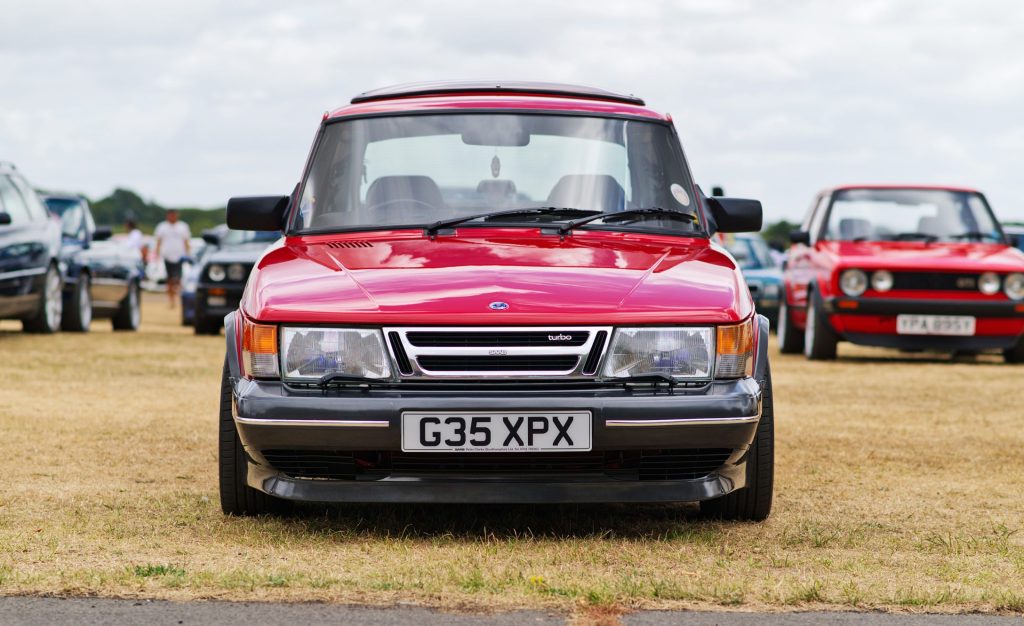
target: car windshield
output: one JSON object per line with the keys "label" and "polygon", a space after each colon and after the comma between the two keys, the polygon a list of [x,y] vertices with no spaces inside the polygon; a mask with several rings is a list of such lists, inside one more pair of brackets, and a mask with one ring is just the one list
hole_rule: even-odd
{"label": "car windshield", "polygon": [[1003,241],[1002,234],[983,196],[975,192],[923,189],[851,189],[835,192],[824,239],[847,241],[941,241],[945,242],[964,241]]}
{"label": "car windshield", "polygon": [[727,241],[726,247],[736,260],[741,269],[762,269],[774,267],[775,263],[767,245],[762,239],[754,237],[733,237]]}
{"label": "car windshield", "polygon": [[62,232],[65,236],[69,236],[73,237],[79,234],[85,219],[85,212],[82,200],[75,198],[50,197],[45,199],[45,204],[50,211],[61,219],[62,227]]}
{"label": "car windshield", "polygon": [[258,231],[236,230],[227,230],[222,237],[221,241],[221,245],[232,246],[247,244],[260,243],[268,244],[272,243],[281,237],[281,231]]}
{"label": "car windshield", "polygon": [[[540,212],[496,217],[476,224],[562,222],[593,213],[655,207],[697,215],[692,185],[674,134],[668,125],[640,120],[586,116],[476,113],[468,114],[411,115],[354,119],[328,124],[319,141],[292,225],[296,231],[319,232],[425,226],[437,221],[507,210],[544,207],[573,208],[574,212]],[[703,233],[703,227],[689,220],[669,219],[655,212],[605,225],[599,219],[585,228],[654,229],[686,234]]]}

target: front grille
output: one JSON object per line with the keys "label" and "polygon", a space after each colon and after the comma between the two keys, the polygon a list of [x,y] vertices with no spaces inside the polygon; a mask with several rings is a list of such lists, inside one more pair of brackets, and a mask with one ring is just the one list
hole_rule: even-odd
{"label": "front grille", "polygon": [[925,272],[893,272],[893,290],[923,290],[946,291],[977,291],[977,283],[979,275],[975,273],[947,273]]}
{"label": "front grille", "polygon": [[438,356],[421,356],[417,360],[421,368],[428,371],[443,372],[479,372],[528,371],[547,371],[556,372],[572,370],[578,365],[579,357],[572,355],[501,356]]}
{"label": "front grille", "polygon": [[540,347],[581,346],[588,341],[589,331],[561,331],[557,330],[531,331],[511,331],[489,330],[485,332],[439,332],[411,331],[405,334],[410,344],[419,347],[506,347],[517,346]]}
{"label": "front grille", "polygon": [[412,476],[457,476],[474,477],[499,476],[548,476],[590,474],[618,480],[640,481],[689,480],[702,478],[721,468],[733,453],[731,449],[702,449],[654,449],[576,452],[520,453],[418,453],[375,451],[366,452],[299,450],[265,450],[261,453],[274,468],[294,478],[344,480],[374,480],[393,475]]}

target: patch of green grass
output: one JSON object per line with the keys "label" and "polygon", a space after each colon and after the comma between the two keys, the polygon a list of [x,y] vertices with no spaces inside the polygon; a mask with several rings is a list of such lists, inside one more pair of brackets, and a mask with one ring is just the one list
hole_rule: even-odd
{"label": "patch of green grass", "polygon": [[171,565],[154,565],[148,564],[146,565],[138,565],[134,566],[133,571],[135,576],[144,578],[170,576],[179,577],[184,577],[186,573],[184,569]]}

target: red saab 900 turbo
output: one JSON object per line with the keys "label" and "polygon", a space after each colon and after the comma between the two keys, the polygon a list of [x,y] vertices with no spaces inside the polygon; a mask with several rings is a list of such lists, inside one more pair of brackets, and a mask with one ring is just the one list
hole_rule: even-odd
{"label": "red saab 900 turbo", "polygon": [[839,341],[892,348],[960,352],[1002,351],[1007,362],[1024,363],[1024,253],[1010,247],[984,196],[976,190],[946,187],[865,185],[840,187],[822,192],[816,198],[801,230],[791,234],[794,244],[788,256],[778,331],[782,353],[804,353],[810,359],[834,359]]}
{"label": "red saab 900 turbo", "polygon": [[709,239],[714,232],[758,231],[762,209],[757,201],[703,197],[690,174],[670,118],[647,109],[640,99],[599,90],[559,85],[462,83],[406,86],[365,93],[322,120],[300,184],[291,197],[233,198],[226,213],[231,229],[283,230],[285,236],[264,254],[251,273],[239,309],[225,318],[228,341],[221,396],[220,481],[222,509],[229,514],[251,514],[275,510],[287,501],[378,502],[642,502],[699,501],[712,516],[764,520],[772,502],[773,420],[766,319],[755,312],[749,291],[731,256]]}

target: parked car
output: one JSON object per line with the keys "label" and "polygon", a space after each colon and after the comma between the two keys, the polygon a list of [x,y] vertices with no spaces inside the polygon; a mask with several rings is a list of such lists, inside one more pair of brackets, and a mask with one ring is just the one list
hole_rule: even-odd
{"label": "parked car", "polygon": [[212,249],[203,258],[196,273],[197,282],[194,291],[194,333],[201,335],[219,335],[225,315],[237,309],[250,272],[253,266],[267,247],[280,238],[280,232],[230,231],[225,229],[204,231],[203,238]]}
{"label": "parked car", "polygon": [[[181,308],[181,322],[183,326],[194,326],[195,320],[195,298],[203,262],[207,255],[217,249],[217,245],[212,245],[200,236],[190,240],[191,259],[184,265],[180,292]],[[209,229],[210,233],[221,233],[227,231],[226,226],[222,228]]]}
{"label": "parked car", "polygon": [[60,329],[62,310],[62,280],[63,266],[60,258],[61,230],[59,221],[49,213],[33,189],[12,164],[0,161],[0,319],[20,319],[26,332],[53,333]]}
{"label": "parked car", "polygon": [[1024,225],[1014,224],[1004,224],[1003,228],[1008,238],[1009,244],[1022,251],[1024,251]]}
{"label": "parked car", "polygon": [[816,197],[800,231],[795,232],[785,272],[785,291],[778,328],[780,348],[785,353],[803,352],[810,359],[834,359],[839,341],[909,350],[943,350],[951,352],[1002,351],[1007,362],[1024,362],[1024,253],[1010,247],[984,196],[976,190],[948,187],[859,185],[824,190]]}
{"label": "parked car", "polygon": [[[376,90],[323,117],[307,172],[292,196],[233,198],[226,209],[229,228],[286,233],[255,265],[236,313],[226,317],[227,351],[222,385],[220,427],[220,495],[225,513],[252,514],[275,509],[287,501],[488,502],[699,502],[708,515],[753,521],[768,517],[772,502],[773,412],[766,319],[757,313],[738,266],[710,237],[716,232],[761,230],[761,204],[752,200],[702,197],[694,184],[670,118],[645,107],[641,99],[589,88],[531,83],[438,83]],[[444,199],[446,188],[458,189],[464,211],[453,210]],[[516,194],[523,204],[507,208],[505,199]]]}
{"label": "parked car", "polygon": [[776,262],[771,250],[760,234],[744,233],[731,236],[726,240],[726,246],[741,268],[755,303],[756,310],[767,317],[772,328],[776,326],[778,319],[778,310],[782,288],[782,269]]}
{"label": "parked car", "polygon": [[65,268],[61,325],[64,331],[88,332],[93,318],[110,318],[115,330],[136,331],[141,323],[141,303],[142,259],[137,249],[110,240],[113,231],[108,227],[96,225],[87,201],[78,195],[50,195],[42,197],[48,209],[61,220],[62,243],[60,256]]}

